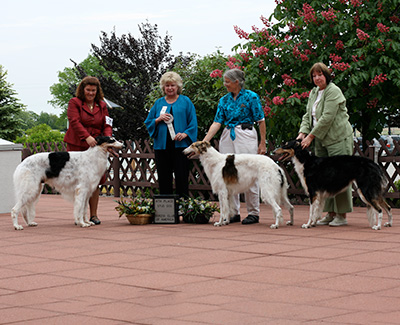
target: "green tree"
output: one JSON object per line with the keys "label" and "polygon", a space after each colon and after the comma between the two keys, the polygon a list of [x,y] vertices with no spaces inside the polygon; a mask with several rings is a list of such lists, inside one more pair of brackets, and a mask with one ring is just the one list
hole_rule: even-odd
{"label": "green tree", "polygon": [[[101,66],[99,61],[94,55],[89,55],[87,58],[78,64],[72,60],[71,61],[74,65],[72,68],[68,67],[63,70],[58,72],[58,83],[54,84],[50,87],[50,92],[53,97],[49,102],[53,107],[63,109],[62,117],[66,115],[69,100],[75,96],[76,89],[82,78],[87,75],[96,76],[104,75],[113,77],[114,78],[118,78],[115,74],[109,71],[106,71],[104,67]],[[82,76],[82,71],[84,72]]]}
{"label": "green tree", "polygon": [[260,17],[265,26],[261,29],[253,27],[252,33],[247,33],[236,26],[236,31],[240,38],[247,40],[246,44],[235,46],[238,54],[230,63],[243,68],[248,72],[248,85],[263,98],[269,125],[268,135],[278,140],[296,137],[301,117],[304,112],[309,90],[313,87],[308,79],[308,71],[315,62],[322,61],[330,67],[334,75],[334,81],[342,90],[346,98],[351,122],[363,135],[365,139],[371,139],[378,136],[387,122],[388,115],[398,113],[400,104],[400,58],[398,54],[400,47],[400,16],[399,12],[400,0],[336,0],[330,1],[312,0],[308,1],[298,0],[277,0],[277,6],[269,19]]}
{"label": "green tree", "polygon": [[[46,143],[50,142],[53,143],[52,147],[54,151],[54,143],[59,144],[63,142],[64,135],[60,131],[56,130],[52,130],[50,126],[46,124],[41,124],[27,130],[26,131],[25,135],[17,137],[17,139],[13,142],[18,143],[35,143],[37,144],[42,143]],[[58,148],[61,149],[61,145],[59,145]]]}
{"label": "green tree", "polygon": [[[118,103],[124,109],[116,109],[110,110],[110,114],[114,119],[115,135],[122,140],[130,139],[147,138],[148,134],[144,125],[144,121],[147,114],[144,108],[146,98],[151,91],[154,84],[158,82],[161,76],[171,64],[173,61],[173,57],[170,53],[171,49],[170,45],[171,37],[167,35],[163,38],[158,34],[157,25],[152,25],[147,22],[139,25],[139,30],[141,34],[142,38],[134,38],[130,33],[117,37],[114,31],[109,34],[103,32],[100,38],[101,44],[99,47],[92,44],[93,55],[98,59],[101,65],[106,71],[110,71],[116,74],[118,78],[101,72],[98,76],[100,80],[106,97],[114,102]],[[87,73],[83,68],[82,73]]]}
{"label": "green tree", "polygon": [[12,89],[12,85],[6,81],[7,71],[0,64],[0,138],[7,140],[12,141],[19,135],[22,133],[22,126],[23,124],[20,118],[20,113],[25,110],[25,106],[18,101],[20,100],[16,98],[16,92]]}

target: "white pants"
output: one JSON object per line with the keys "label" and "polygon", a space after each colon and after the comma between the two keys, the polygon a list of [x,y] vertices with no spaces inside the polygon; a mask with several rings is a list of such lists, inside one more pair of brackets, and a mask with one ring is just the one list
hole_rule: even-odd
{"label": "white pants", "polygon": [[[234,141],[230,137],[230,131],[226,127],[222,133],[219,144],[219,151],[225,154],[232,153],[241,154],[239,153],[253,154],[257,154],[258,148],[258,141],[257,132],[253,126],[252,130],[247,129],[243,130],[240,125],[235,127],[235,131],[236,137]],[[252,215],[259,216],[259,186],[257,181],[253,186],[249,188],[249,190],[245,192],[245,198],[248,215]],[[235,214],[240,214],[240,204],[239,195],[234,197],[235,207]]]}

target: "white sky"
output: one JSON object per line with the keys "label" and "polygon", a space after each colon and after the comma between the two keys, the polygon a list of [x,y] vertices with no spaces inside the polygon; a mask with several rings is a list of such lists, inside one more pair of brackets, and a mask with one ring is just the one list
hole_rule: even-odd
{"label": "white sky", "polygon": [[157,23],[160,36],[164,37],[167,31],[172,38],[172,54],[192,52],[201,55],[214,53],[219,48],[224,54],[230,54],[232,47],[241,41],[236,34],[233,27],[235,25],[250,33],[252,25],[262,28],[261,15],[269,18],[275,7],[275,0],[205,0],[201,1],[179,0],[116,0],[112,1],[74,0],[65,1],[49,0],[0,0],[0,63],[8,73],[7,81],[12,84],[22,104],[27,105],[27,109],[39,113],[43,111],[59,115],[60,111],[47,103],[51,98],[49,87],[58,82],[57,73],[65,68],[73,66],[71,59],[78,63],[82,61],[90,54],[91,44],[100,45],[99,37],[102,30],[108,34],[115,28],[117,36],[130,33],[137,38],[142,37],[137,26],[147,20],[153,25]]}

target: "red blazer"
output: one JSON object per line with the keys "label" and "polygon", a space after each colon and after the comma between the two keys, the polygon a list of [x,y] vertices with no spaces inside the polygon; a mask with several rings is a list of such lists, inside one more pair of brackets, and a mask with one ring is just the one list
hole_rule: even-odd
{"label": "red blazer", "polygon": [[106,116],[109,116],[106,104],[102,100],[100,103],[100,107],[96,104],[92,113],[86,103],[81,101],[79,98],[75,97],[69,101],[67,115],[69,123],[69,127],[64,137],[64,141],[69,144],[81,147],[83,151],[89,147],[85,139],[90,136],[96,137],[101,135],[106,136],[112,136],[112,126],[106,123]]}

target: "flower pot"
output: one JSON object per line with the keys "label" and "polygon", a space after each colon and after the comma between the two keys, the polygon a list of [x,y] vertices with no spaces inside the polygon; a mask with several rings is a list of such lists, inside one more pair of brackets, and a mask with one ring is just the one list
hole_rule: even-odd
{"label": "flower pot", "polygon": [[152,220],[153,216],[150,214],[139,214],[135,215],[126,215],[127,218],[130,224],[139,225],[148,224],[152,222]]}
{"label": "flower pot", "polygon": [[204,215],[196,215],[194,218],[189,215],[184,215],[183,217],[183,221],[186,223],[207,224],[209,222],[209,218],[208,218]]}

